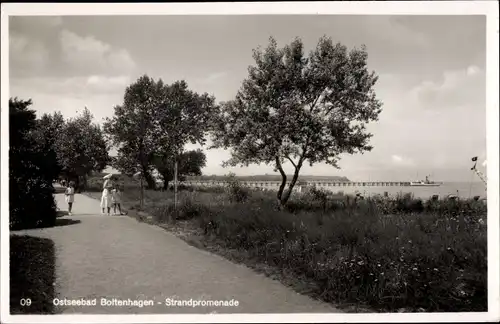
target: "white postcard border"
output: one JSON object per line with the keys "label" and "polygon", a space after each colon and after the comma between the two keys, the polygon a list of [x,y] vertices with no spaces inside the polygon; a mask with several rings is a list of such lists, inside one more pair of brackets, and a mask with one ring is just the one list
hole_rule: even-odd
{"label": "white postcard border", "polygon": [[[132,321],[136,323],[185,323],[284,322],[441,322],[445,321],[462,322],[496,321],[500,320],[499,309],[499,220],[498,216],[499,206],[498,174],[499,156],[499,104],[498,100],[499,82],[498,2],[494,1],[438,1],[358,2],[343,2],[235,3],[181,3],[173,4],[131,3],[123,4],[99,3],[3,3],[1,7],[1,39],[2,43],[1,68],[1,108],[1,278],[1,320],[6,323],[124,323]],[[8,138],[9,130],[8,115],[9,81],[8,16],[26,15],[215,15],[218,14],[244,15],[259,14],[273,14],[398,15],[404,14],[417,15],[487,15],[487,141],[488,183],[488,313],[429,313],[407,314],[240,314],[224,315],[220,314],[206,315],[16,315],[9,315],[9,231],[8,216],[9,212],[8,179]]]}

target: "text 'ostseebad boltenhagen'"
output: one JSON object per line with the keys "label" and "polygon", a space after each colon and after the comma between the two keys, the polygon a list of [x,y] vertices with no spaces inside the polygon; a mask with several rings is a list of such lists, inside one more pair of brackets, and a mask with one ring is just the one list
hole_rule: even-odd
{"label": "text 'ostseebad boltenhagen'", "polygon": [[156,305],[162,305],[168,307],[239,307],[239,301],[234,299],[228,300],[211,300],[189,299],[182,299],[168,298],[163,301],[155,301],[151,299],[136,299],[100,298],[84,299],[86,298],[74,299],[57,299],[57,298],[52,301],[55,306],[93,306],[116,307],[137,307],[141,308],[146,307],[150,307]]}

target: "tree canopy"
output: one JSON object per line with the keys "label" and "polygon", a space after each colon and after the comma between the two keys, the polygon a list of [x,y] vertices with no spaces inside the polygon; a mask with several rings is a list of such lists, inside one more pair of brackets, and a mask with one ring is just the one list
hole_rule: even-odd
{"label": "tree canopy", "polygon": [[122,105],[115,106],[114,111],[114,116],[107,119],[104,125],[104,129],[114,145],[118,148],[118,154],[114,161],[114,167],[126,174],[130,175],[139,171],[143,172],[149,187],[154,187],[154,181],[151,176],[151,160],[156,149],[156,144],[157,140],[155,116],[156,110],[162,99],[163,83],[161,80],[157,82],[147,76],[142,76],[134,83],[128,86],[125,91],[124,100]]}
{"label": "tree canopy", "polygon": [[[377,80],[376,74],[367,70],[367,53],[364,46],[350,50],[340,43],[334,44],[330,38],[322,37],[308,56],[304,55],[303,42],[298,38],[281,49],[272,37],[267,48],[254,50],[255,65],[249,67],[248,74],[234,100],[222,104],[218,112],[217,122],[213,132],[213,148],[225,148],[231,150],[231,158],[226,165],[244,165],[265,163],[273,165],[283,178],[276,198],[284,205],[288,200],[304,163],[312,164],[323,162],[336,167],[342,153],[352,154],[372,150],[369,140],[372,135],[366,131],[366,124],[377,120],[383,104],[376,98],[374,87]],[[294,167],[294,173],[288,188],[284,194],[287,178],[282,165],[288,161]]]}
{"label": "tree canopy", "polygon": [[201,95],[188,89],[186,81],[178,81],[170,85],[164,84],[161,79],[157,81],[145,75],[126,88],[123,104],[115,107],[115,113],[112,118],[108,118],[105,124],[105,130],[113,143],[118,149],[118,154],[115,160],[114,165],[117,169],[127,174],[133,174],[139,171],[143,173],[150,189],[156,185],[151,175],[155,160],[174,159],[182,154],[184,146],[189,142],[204,144],[205,140],[204,136],[210,125],[211,115],[214,105],[214,98],[205,93]]}
{"label": "tree canopy", "polygon": [[[185,151],[178,155],[178,171],[179,179],[182,180],[187,176],[202,176],[202,169],[206,164],[206,156],[204,152],[199,149],[197,150]],[[173,154],[169,153],[162,155],[156,155],[153,161],[154,165],[163,178],[164,184],[164,188],[168,188],[168,183],[174,179],[174,163]]]}
{"label": "tree canopy", "polygon": [[52,181],[57,179],[61,175],[62,169],[62,165],[59,163],[57,153],[58,151],[57,144],[64,126],[65,122],[63,115],[59,112],[55,112],[52,114],[44,114],[41,118],[36,120],[36,127],[33,131],[33,136],[35,140],[35,145],[37,145],[37,149],[44,155],[43,158],[44,167],[47,177]]}
{"label": "tree canopy", "polygon": [[66,177],[75,181],[78,187],[81,181],[85,182],[88,175],[92,172],[100,172],[107,166],[110,161],[107,144],[102,131],[99,125],[93,123],[93,116],[86,107],[81,115],[66,121],[62,127],[55,142],[58,161],[61,166],[61,174]]}

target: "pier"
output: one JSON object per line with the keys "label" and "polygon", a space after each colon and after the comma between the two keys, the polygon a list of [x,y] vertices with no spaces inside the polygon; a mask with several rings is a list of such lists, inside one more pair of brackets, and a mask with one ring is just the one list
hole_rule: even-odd
{"label": "pier", "polygon": [[373,186],[409,186],[411,182],[396,182],[392,181],[374,182],[370,181],[356,182],[344,181],[346,182],[332,181],[306,181],[306,185],[321,187],[334,187],[339,186],[337,187],[348,186],[358,187]]}
{"label": "pier", "polygon": [[[411,182],[404,182],[384,181],[380,182],[366,181],[359,182],[353,181],[298,181],[296,185],[299,189],[303,187],[329,188],[332,187],[384,187],[389,186],[393,187],[396,186],[409,186]],[[242,185],[253,188],[272,189],[277,189],[281,185],[281,181],[239,181]],[[218,180],[190,180],[182,182],[182,184],[192,186],[226,186],[229,182]],[[287,186],[291,182],[287,181]]]}

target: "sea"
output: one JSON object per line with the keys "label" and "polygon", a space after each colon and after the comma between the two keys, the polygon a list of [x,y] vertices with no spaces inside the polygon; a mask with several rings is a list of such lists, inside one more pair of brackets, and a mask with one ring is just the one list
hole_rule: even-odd
{"label": "sea", "polygon": [[428,199],[434,195],[438,195],[440,198],[444,198],[450,195],[455,195],[463,199],[473,198],[475,196],[480,196],[480,199],[484,199],[487,197],[485,184],[481,182],[474,182],[470,183],[462,182],[445,182],[439,186],[433,187],[405,186],[360,186],[332,187],[326,187],[324,188],[335,192],[339,192],[341,191],[346,194],[352,194],[359,193],[366,197],[379,194],[382,195],[387,192],[389,196],[395,196],[400,193],[412,193],[415,198]]}

